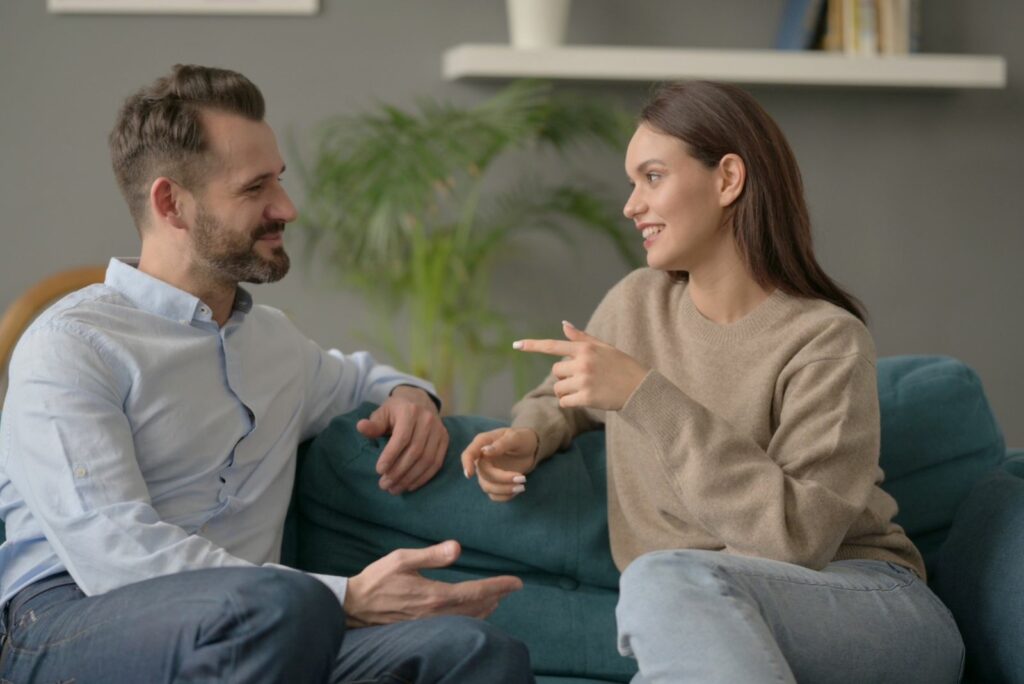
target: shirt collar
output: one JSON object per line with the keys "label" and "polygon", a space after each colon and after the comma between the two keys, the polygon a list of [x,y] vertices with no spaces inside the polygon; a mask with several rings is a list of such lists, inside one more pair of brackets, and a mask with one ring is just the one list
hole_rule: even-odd
{"label": "shirt collar", "polygon": [[[105,278],[105,284],[123,295],[139,309],[173,320],[189,323],[196,319],[210,321],[211,317],[210,309],[197,297],[155,277],[138,270],[138,258],[112,258],[108,265]],[[246,314],[251,310],[253,303],[251,295],[243,288],[237,287],[233,310]]]}

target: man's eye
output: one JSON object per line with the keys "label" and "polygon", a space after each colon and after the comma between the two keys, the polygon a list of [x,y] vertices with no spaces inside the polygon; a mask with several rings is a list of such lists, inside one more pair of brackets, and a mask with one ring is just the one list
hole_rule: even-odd
{"label": "man's eye", "polygon": [[251,186],[246,189],[247,194],[248,193],[252,193],[253,194],[257,193],[262,190],[262,184]]}

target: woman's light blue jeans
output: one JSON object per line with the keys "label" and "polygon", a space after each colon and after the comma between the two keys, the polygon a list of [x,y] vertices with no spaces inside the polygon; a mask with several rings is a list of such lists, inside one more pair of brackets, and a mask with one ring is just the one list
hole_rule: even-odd
{"label": "woman's light blue jeans", "polygon": [[633,684],[736,683],[864,684],[881,682],[942,684],[959,682],[965,649],[952,615],[912,571],[883,561],[855,560],[833,562],[820,572],[783,562],[698,550],[673,550],[650,553],[636,559],[622,574],[617,612],[620,653],[637,658],[639,669]]}

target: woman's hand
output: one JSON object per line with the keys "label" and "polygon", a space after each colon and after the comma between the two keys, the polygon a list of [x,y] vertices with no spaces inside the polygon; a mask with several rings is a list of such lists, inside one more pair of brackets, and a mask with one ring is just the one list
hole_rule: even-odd
{"label": "woman's hand", "polygon": [[499,428],[478,434],[461,455],[462,465],[467,478],[477,475],[481,488],[493,501],[506,502],[525,491],[526,474],[535,468],[540,438],[534,430],[527,428]]}
{"label": "woman's hand", "polygon": [[552,365],[552,374],[559,379],[553,386],[554,393],[559,399],[559,405],[564,408],[576,407],[618,411],[622,407],[646,376],[649,370],[627,354],[608,344],[576,328],[569,322],[563,320],[563,329],[568,341],[554,340],[521,340],[514,343],[513,347],[519,350],[565,357]]}

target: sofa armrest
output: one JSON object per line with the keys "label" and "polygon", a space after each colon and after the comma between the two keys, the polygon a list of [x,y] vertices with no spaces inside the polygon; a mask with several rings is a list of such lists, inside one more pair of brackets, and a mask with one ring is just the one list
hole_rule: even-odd
{"label": "sofa armrest", "polygon": [[957,511],[949,536],[940,551],[932,587],[951,610],[959,626],[967,648],[967,681],[997,681],[1012,684],[1024,684],[1024,654],[1019,645],[1024,642],[1024,583],[1020,571],[1024,558],[1024,537],[1020,532],[1024,527],[1024,455],[1005,460],[1002,466],[977,484]]}

